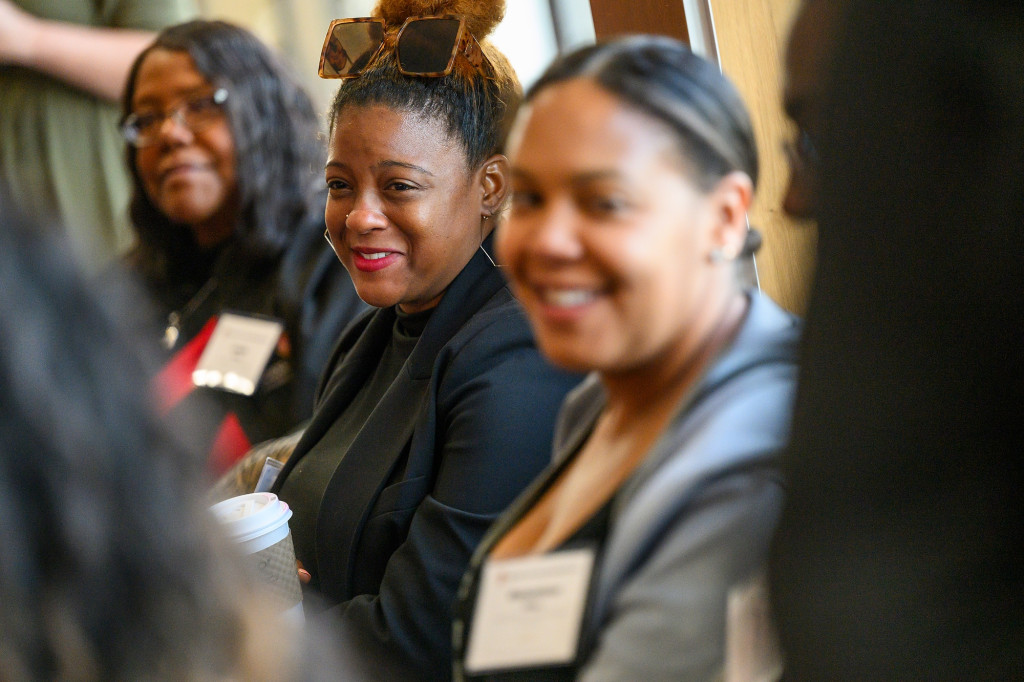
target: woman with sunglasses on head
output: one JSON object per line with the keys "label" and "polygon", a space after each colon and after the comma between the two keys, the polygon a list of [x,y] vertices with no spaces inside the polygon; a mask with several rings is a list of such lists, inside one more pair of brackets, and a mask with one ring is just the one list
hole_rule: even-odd
{"label": "woman with sunglasses on head", "polygon": [[492,45],[477,43],[500,21],[505,2],[429,2],[433,12],[455,14],[455,18],[421,18],[416,9],[427,3],[387,1],[376,7],[375,18],[333,21],[325,45],[320,75],[344,77],[330,111],[330,134],[326,166],[328,238],[362,298],[376,308],[346,330],[324,375],[315,413],[273,489],[295,512],[290,522],[296,554],[308,583],[306,601],[307,626],[315,619],[313,602],[322,601],[328,618],[340,628],[341,678],[357,680],[444,680],[451,674],[451,604],[472,550],[496,516],[548,462],[555,415],[563,397],[580,377],[551,368],[536,349],[526,319],[491,259],[491,233],[508,194],[507,160],[500,152],[506,118],[518,102],[518,84],[508,62]]}
{"label": "woman with sunglasses on head", "polygon": [[499,255],[531,322],[541,349],[557,366],[594,373],[566,401],[558,427],[554,464],[503,516],[480,545],[460,590],[455,629],[457,678],[479,680],[711,680],[723,671],[726,631],[756,632],[762,621],[741,616],[727,623],[726,602],[756,580],[783,494],[772,454],[784,443],[794,385],[798,321],[763,295],[740,286],[736,262],[760,243],[745,221],[759,167],[752,127],[739,95],[718,70],[672,39],[640,36],[586,48],[555,62],[529,93],[509,140],[514,196],[510,216],[497,237]]}
{"label": "woman with sunglasses on head", "polygon": [[[165,29],[134,63],[125,92],[123,128],[134,189],[131,214],[138,241],[128,260],[157,304],[159,327],[172,357],[157,380],[162,404],[175,415],[197,410],[211,417],[201,430],[202,446],[210,448],[214,472],[223,470],[255,442],[282,435],[310,417],[317,378],[342,328],[365,307],[355,294],[349,278],[323,243],[323,192],[317,189],[322,152],[317,141],[318,125],[311,101],[276,57],[249,31],[220,21],[195,21]],[[217,337],[228,338],[252,331],[256,329],[258,342],[227,348],[244,356],[272,353],[270,359],[244,379],[252,384],[237,391],[194,386],[193,373],[204,350],[215,356]],[[214,361],[203,369],[220,370]]]}

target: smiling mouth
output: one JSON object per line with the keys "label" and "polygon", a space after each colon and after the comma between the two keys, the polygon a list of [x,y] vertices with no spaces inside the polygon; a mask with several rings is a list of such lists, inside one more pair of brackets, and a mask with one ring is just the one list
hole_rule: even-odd
{"label": "smiling mouth", "polygon": [[203,166],[198,164],[181,164],[168,169],[161,174],[161,180],[166,180],[178,176],[192,173],[203,169]]}
{"label": "smiling mouth", "polygon": [[397,261],[400,253],[392,251],[364,251],[352,249],[353,265],[359,270],[363,272],[374,272],[385,269]]}
{"label": "smiling mouth", "polygon": [[538,291],[539,297],[544,304],[557,308],[575,308],[587,305],[596,299],[598,293],[591,289],[569,288],[543,288]]}

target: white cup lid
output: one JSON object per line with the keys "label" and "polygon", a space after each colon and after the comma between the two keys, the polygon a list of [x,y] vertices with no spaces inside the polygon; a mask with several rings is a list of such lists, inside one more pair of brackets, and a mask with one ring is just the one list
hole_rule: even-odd
{"label": "white cup lid", "polygon": [[279,500],[275,494],[263,492],[234,497],[211,506],[211,510],[224,527],[229,536],[237,542],[244,542],[274,530],[286,523],[293,514],[286,503]]}

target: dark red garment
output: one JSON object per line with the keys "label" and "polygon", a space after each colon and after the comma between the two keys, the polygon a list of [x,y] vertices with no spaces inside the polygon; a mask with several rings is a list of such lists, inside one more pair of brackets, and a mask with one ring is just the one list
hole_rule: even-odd
{"label": "dark red garment", "polygon": [[[198,334],[173,355],[154,380],[155,399],[161,415],[167,415],[197,388],[192,377],[200,358],[216,327],[219,317],[215,316],[210,318]],[[253,446],[246,435],[236,412],[228,410],[224,415],[217,429],[208,454],[208,461],[212,475],[216,476],[225,472]]]}

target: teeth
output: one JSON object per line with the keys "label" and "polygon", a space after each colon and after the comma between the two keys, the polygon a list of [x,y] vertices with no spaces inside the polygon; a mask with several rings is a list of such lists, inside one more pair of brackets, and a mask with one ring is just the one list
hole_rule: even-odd
{"label": "teeth", "polygon": [[550,305],[567,308],[579,306],[589,303],[595,298],[595,293],[589,290],[575,289],[547,289],[542,292],[542,297],[545,302]]}
{"label": "teeth", "polygon": [[377,252],[375,253],[361,254],[364,259],[370,260],[374,260],[381,259],[389,255],[389,252]]}

